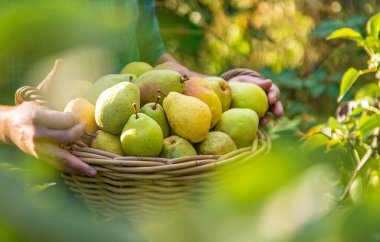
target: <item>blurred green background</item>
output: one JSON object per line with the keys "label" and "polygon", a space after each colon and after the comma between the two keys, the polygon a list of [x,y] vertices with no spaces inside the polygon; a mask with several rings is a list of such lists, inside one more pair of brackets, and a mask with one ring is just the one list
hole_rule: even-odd
{"label": "blurred green background", "polygon": [[[9,146],[0,145],[0,241],[324,241],[328,242],[351,241],[380,241],[380,196],[376,189],[357,203],[350,202],[343,207],[336,208],[336,199],[342,191],[340,163],[346,163],[352,159],[344,152],[337,150],[326,152],[317,138],[302,144],[299,135],[334,113],[339,92],[339,82],[344,71],[350,66],[362,67],[367,59],[366,54],[352,43],[338,40],[327,42],[325,37],[338,28],[349,27],[363,32],[366,20],[372,15],[380,11],[380,4],[375,0],[343,0],[339,1],[293,0],[233,0],[229,1],[213,0],[157,0],[156,12],[167,50],[189,69],[212,75],[219,75],[230,68],[243,67],[257,70],[280,87],[285,111],[284,117],[271,123],[267,128],[274,140],[274,147],[271,153],[262,159],[253,161],[249,167],[231,172],[221,185],[226,188],[218,193],[209,201],[202,203],[194,213],[178,213],[139,224],[126,221],[94,222],[90,213],[65,187],[57,171]],[[103,42],[104,36],[114,35],[126,24],[116,16],[106,15],[100,18],[91,11],[84,11],[78,1],[40,1],[2,0],[0,11],[0,103],[12,105],[15,90],[22,85],[34,85],[40,81],[52,65],[51,59],[57,56],[71,58],[79,46],[82,53],[96,53],[98,66],[107,63],[104,50],[93,51],[92,45]]]}

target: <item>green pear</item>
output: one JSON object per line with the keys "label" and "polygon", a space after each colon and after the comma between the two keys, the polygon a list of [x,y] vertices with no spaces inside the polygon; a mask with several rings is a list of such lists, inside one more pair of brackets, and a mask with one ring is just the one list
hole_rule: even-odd
{"label": "green pear", "polygon": [[223,113],[221,118],[215,129],[215,130],[224,132],[230,136],[235,143],[238,148],[246,147],[251,146],[253,141],[257,134],[258,126],[259,122],[259,118],[256,112],[250,109],[244,108],[232,108]]}
{"label": "green pear", "polygon": [[164,110],[166,114],[169,124],[173,131],[180,136],[190,141],[195,143],[203,141],[207,136],[210,126],[212,117],[211,112],[208,106],[202,101],[195,97],[189,96],[184,95],[176,92],[170,92],[168,96],[164,99],[163,104]]}
{"label": "green pear", "polygon": [[[167,94],[172,91],[179,92],[177,93],[182,93],[184,89],[184,80],[182,76],[178,72],[170,70],[152,70],[147,72],[146,72],[133,81],[140,89],[141,96],[140,97],[141,101],[141,105],[151,102],[155,102],[159,90]],[[160,100],[159,104],[162,104],[163,100]]]}
{"label": "green pear", "polygon": [[212,90],[216,93],[220,100],[222,105],[222,112],[223,112],[229,109],[232,101],[232,91],[227,81],[226,81],[220,77],[213,76],[211,77],[207,77],[203,79],[207,81],[208,81]]}
{"label": "green pear", "polygon": [[96,149],[100,149],[109,152],[120,155],[124,155],[124,152],[121,144],[120,139],[118,136],[111,134],[102,130],[98,130],[95,134],[95,136],[91,143],[91,147]]}
{"label": "green pear", "polygon": [[140,107],[140,97],[139,88],[134,84],[130,82],[122,82],[118,84],[105,90],[99,97],[96,103],[95,108],[95,120],[98,126],[103,130],[116,135],[120,134],[125,124],[133,113],[134,112],[132,104],[136,102],[138,110]]}
{"label": "green pear", "polygon": [[158,102],[160,99],[160,95],[157,99],[156,103],[148,103],[144,105],[141,109],[141,112],[147,115],[156,121],[160,126],[162,130],[163,134],[164,137],[168,137],[170,134],[170,129],[164,110],[162,106]]}
{"label": "green pear", "polygon": [[132,74],[138,77],[142,74],[153,69],[153,67],[147,63],[143,62],[132,62],[128,64],[122,69],[121,74]]}
{"label": "green pear", "polygon": [[124,152],[128,155],[133,156],[137,156],[154,157],[159,156],[163,145],[163,140],[164,140],[162,131],[158,123],[151,118],[145,114],[141,113],[136,113],[131,116],[127,122],[124,127],[120,138]]}
{"label": "green pear", "polygon": [[188,156],[193,156],[197,155],[197,153],[193,146],[187,140],[176,135],[172,135],[164,139],[164,144],[160,156],[164,158],[170,158],[170,159]]}
{"label": "green pear", "polygon": [[223,155],[228,153],[237,149],[237,148],[234,142],[231,138],[230,136],[225,133],[218,131],[213,131],[208,133],[206,140],[205,140],[197,146],[198,154],[203,155]]}
{"label": "green pear", "polygon": [[103,91],[121,82],[130,82],[134,79],[136,79],[135,75],[130,74],[111,74],[104,76],[99,79],[87,90],[84,97],[92,103],[95,104],[98,98]]}
{"label": "green pear", "polygon": [[260,118],[264,116],[267,110],[269,105],[267,96],[264,90],[257,85],[252,83],[240,82],[230,82],[229,84],[232,90],[232,99],[231,108],[247,108],[251,109],[257,113]]}

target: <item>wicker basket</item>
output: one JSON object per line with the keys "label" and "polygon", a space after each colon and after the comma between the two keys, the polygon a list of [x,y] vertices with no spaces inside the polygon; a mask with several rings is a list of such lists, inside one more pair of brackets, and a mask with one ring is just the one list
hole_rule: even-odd
{"label": "wicker basket", "polygon": [[[149,157],[140,157],[122,156],[89,147],[83,142],[77,142],[66,147],[71,153],[92,166],[97,170],[97,175],[93,177],[67,174],[62,174],[66,184],[87,206],[96,215],[107,218],[136,218],[146,215],[150,216],[166,210],[172,210],[181,207],[188,208],[211,193],[211,182],[221,176],[225,172],[239,166],[255,157],[262,155],[269,151],[271,146],[270,139],[264,131],[260,130],[251,147],[239,149],[222,156],[210,155],[201,155],[172,159]],[[44,99],[44,95],[38,88],[28,87],[22,87],[16,93],[16,104],[26,101],[35,101],[44,106],[49,108],[49,103]],[[248,75],[259,77],[259,74],[247,69],[235,69],[225,73],[222,77],[227,80],[238,75]]]}

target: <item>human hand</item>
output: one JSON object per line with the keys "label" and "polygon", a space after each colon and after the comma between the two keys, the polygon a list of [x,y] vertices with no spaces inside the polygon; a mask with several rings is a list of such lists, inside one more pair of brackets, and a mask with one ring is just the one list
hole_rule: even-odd
{"label": "human hand", "polygon": [[[282,104],[280,100],[280,91],[278,87],[269,79],[262,79],[258,77],[255,77],[247,75],[241,75],[239,76],[235,76],[228,80],[231,81],[235,81],[252,83],[256,84],[262,88],[266,93],[268,98],[269,107],[268,111],[274,114],[275,117],[279,117],[283,115],[283,113],[284,113]],[[268,123],[270,121],[270,117],[267,113],[263,118],[260,119],[260,123],[264,125]]]}
{"label": "human hand", "polygon": [[78,140],[83,134],[85,126],[84,122],[79,120],[74,113],[65,113],[46,109],[34,102],[25,102],[12,109],[9,113],[6,124],[6,130],[8,138],[17,146],[26,153],[30,154],[39,159],[43,160],[59,169],[72,174],[84,174],[92,177],[96,174],[96,170],[85,163],[65,150],[59,147],[59,144],[67,144]]}

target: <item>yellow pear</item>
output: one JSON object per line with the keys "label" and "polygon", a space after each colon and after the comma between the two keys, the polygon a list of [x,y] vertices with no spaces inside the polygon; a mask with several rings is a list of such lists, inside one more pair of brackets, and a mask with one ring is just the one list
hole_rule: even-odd
{"label": "yellow pear", "polygon": [[65,106],[64,112],[72,112],[77,114],[82,121],[83,119],[86,123],[85,132],[89,134],[93,134],[97,131],[98,127],[95,121],[94,112],[95,114],[95,108],[93,104],[87,100],[83,98],[76,98],[72,100]]}
{"label": "yellow pear", "polygon": [[164,99],[163,104],[164,110],[167,116],[168,121],[174,133],[194,143],[203,141],[206,138],[209,131],[212,116],[209,107],[202,101],[197,98],[191,96],[187,96],[176,92],[170,92],[168,96]]}
{"label": "yellow pear", "polygon": [[222,112],[224,112],[229,109],[232,101],[232,91],[227,81],[226,81],[220,77],[214,76],[210,76],[212,77],[207,77],[203,79],[209,82],[211,89],[216,93],[220,100],[222,105]]}
{"label": "yellow pear", "polygon": [[212,89],[209,83],[201,78],[197,77],[191,77],[190,79],[185,82],[184,94],[186,95],[195,97],[199,99],[208,105],[212,114],[212,119],[210,125],[211,128],[215,126],[218,122],[221,116],[222,112],[222,107],[221,102],[219,98],[215,92]]}

